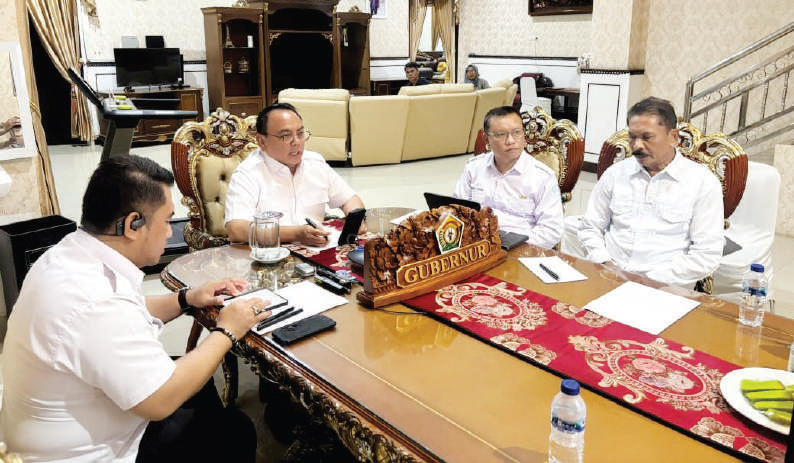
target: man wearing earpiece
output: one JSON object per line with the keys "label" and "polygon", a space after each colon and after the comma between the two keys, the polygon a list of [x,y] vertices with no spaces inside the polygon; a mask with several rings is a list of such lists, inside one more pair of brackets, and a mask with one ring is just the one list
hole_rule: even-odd
{"label": "man wearing earpiece", "polygon": [[[141,286],[144,274],[139,268],[157,263],[171,234],[170,220],[174,211],[170,188],[174,180],[171,173],[150,160],[131,155],[103,160],[91,177],[83,199],[81,228],[44,253],[29,270],[8,322],[3,355],[3,403],[0,412],[0,433],[3,440],[26,461],[92,461],[117,462],[192,461],[255,461],[256,437],[252,422],[237,412],[224,409],[210,378],[233,343],[269,314],[262,299],[233,302],[221,310],[211,333],[196,349],[173,361],[157,338],[164,324],[181,315],[188,308],[223,304],[222,294],[236,294],[246,286],[242,280],[217,281],[169,295],[144,297]],[[195,444],[212,441],[223,445]]]}
{"label": "man wearing earpiece", "polygon": [[703,166],[685,157],[676,150],[678,138],[674,108],[668,101],[651,97],[634,105],[628,112],[629,141],[633,156],[609,167],[598,181],[590,197],[579,238],[589,260],[615,266],[668,284],[692,287],[695,282],[713,273],[719,263],[723,246],[723,204],[721,187],[716,177]]}

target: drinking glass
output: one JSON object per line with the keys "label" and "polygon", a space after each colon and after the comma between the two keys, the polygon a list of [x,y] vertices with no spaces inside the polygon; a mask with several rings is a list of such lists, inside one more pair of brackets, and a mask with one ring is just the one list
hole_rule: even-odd
{"label": "drinking glass", "polygon": [[253,258],[258,260],[271,261],[277,259],[280,253],[279,219],[284,215],[282,213],[274,211],[267,211],[256,214],[249,230],[249,244]]}

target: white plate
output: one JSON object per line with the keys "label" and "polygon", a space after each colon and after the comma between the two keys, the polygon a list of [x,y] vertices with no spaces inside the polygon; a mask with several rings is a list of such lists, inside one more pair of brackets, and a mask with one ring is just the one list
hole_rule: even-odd
{"label": "white plate", "polygon": [[788,371],[766,368],[754,367],[735,370],[725,375],[720,383],[720,391],[727,402],[738,412],[747,418],[767,428],[785,435],[789,435],[789,427],[785,425],[779,424],[774,422],[765,416],[762,411],[753,408],[748,399],[742,394],[740,385],[742,379],[761,380],[778,380],[782,382],[784,386],[794,384],[794,373]]}
{"label": "white plate", "polygon": [[280,246],[278,255],[272,259],[261,258],[257,258],[254,254],[252,249],[249,255],[252,259],[264,263],[275,263],[280,261],[287,257],[290,253],[289,249]]}

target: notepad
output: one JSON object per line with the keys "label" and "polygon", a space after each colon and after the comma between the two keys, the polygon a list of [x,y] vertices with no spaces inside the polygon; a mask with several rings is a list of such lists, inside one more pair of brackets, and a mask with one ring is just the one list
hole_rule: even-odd
{"label": "notepad", "polygon": [[625,282],[620,286],[585,305],[584,308],[610,319],[652,334],[657,335],[700,304],[699,302],[633,282]]}
{"label": "notepad", "polygon": [[[585,280],[588,278],[576,270],[556,255],[547,257],[531,257],[519,258],[519,261],[541,280],[545,283],[560,283]],[[556,280],[547,272],[540,267],[541,263],[559,277]]]}

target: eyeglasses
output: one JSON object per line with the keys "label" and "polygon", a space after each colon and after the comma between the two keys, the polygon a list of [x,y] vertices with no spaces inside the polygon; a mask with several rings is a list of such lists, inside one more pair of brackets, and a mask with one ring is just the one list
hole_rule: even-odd
{"label": "eyeglasses", "polygon": [[501,142],[506,142],[508,136],[512,136],[513,140],[519,141],[524,140],[525,133],[523,129],[516,129],[509,132],[488,132],[487,135],[496,139]]}
{"label": "eyeglasses", "polygon": [[281,135],[276,135],[266,134],[267,136],[271,136],[277,138],[284,143],[291,143],[293,139],[297,139],[299,141],[308,141],[311,136],[311,132],[307,130],[302,130],[293,134]]}

